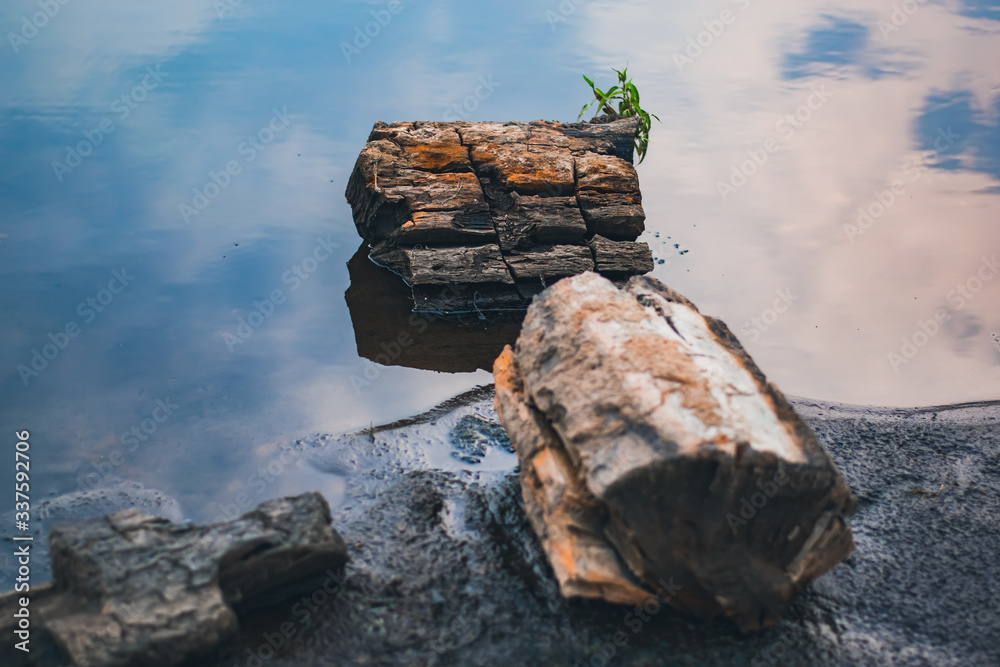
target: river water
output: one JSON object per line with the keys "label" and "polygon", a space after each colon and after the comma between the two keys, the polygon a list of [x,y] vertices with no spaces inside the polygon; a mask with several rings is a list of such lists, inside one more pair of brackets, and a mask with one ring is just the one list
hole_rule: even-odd
{"label": "river water", "polygon": [[489,373],[372,365],[360,356],[345,295],[350,283],[347,264],[360,245],[343,192],[356,157],[376,120],[573,120],[588,96],[583,72],[605,88],[626,63],[654,120],[648,157],[638,168],[657,277],[730,325],[768,376],[788,394],[859,404],[917,406],[1000,399],[1000,4],[992,0],[941,3],[740,1],[675,3],[580,0],[505,3],[186,0],[158,3],[6,0],[0,8],[0,151],[0,308],[0,422],[11,446],[14,430],[31,430],[34,502],[100,485],[136,482],[176,498],[183,516],[207,521],[266,478],[260,499],[318,487],[336,498],[340,482],[305,465],[274,464],[283,449],[312,432],[338,433],[410,415],[491,379]]}

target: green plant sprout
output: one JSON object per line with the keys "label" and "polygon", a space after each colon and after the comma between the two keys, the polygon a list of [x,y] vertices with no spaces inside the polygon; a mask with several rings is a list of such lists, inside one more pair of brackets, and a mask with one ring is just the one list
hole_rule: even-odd
{"label": "green plant sprout", "polygon": [[[651,125],[651,117],[660,120],[655,114],[650,114],[641,108],[639,92],[628,76],[627,67],[622,71],[612,68],[618,75],[619,83],[606,91],[601,91],[588,76],[583,75],[584,80],[589,84],[594,94],[595,99],[584,105],[577,119],[579,121],[591,106],[597,103],[598,107],[594,117],[602,110],[610,115],[621,118],[634,116],[640,118],[640,127],[635,137],[634,144],[640,163],[644,160],[647,150]],[[618,99],[618,110],[616,111],[609,103]]]}

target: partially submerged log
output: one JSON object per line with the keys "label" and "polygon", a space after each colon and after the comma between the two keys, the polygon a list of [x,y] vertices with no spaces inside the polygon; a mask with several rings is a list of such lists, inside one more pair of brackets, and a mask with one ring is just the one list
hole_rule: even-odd
{"label": "partially submerged log", "polygon": [[50,536],[53,584],[0,597],[0,633],[13,638],[17,620],[13,615],[20,597],[30,597],[31,653],[15,650],[8,638],[0,652],[4,665],[85,665],[92,667],[174,665],[204,654],[238,633],[237,615],[311,589],[347,560],[346,545],[330,524],[330,508],[318,492],[272,500],[233,521],[205,526],[178,524],[134,510],[55,526]]}
{"label": "partially submerged log", "polygon": [[652,256],[637,244],[610,240],[599,235],[595,235],[588,243],[594,258],[596,272],[613,279],[619,279],[634,275],[640,275],[652,271],[653,267]]}
{"label": "partially submerged log", "polygon": [[852,553],[853,539],[845,520],[856,504],[840,472],[778,389],[769,383],[723,322],[702,315],[687,299],[649,277],[631,278],[623,290],[592,272],[560,281],[540,295],[530,307],[514,350],[508,346],[494,365],[497,410],[518,453],[526,512],[544,548],[565,596],[600,597],[616,603],[640,604],[668,581],[681,588],[668,603],[703,618],[727,616],[748,632],[775,624],[796,593]]}
{"label": "partially submerged log", "polygon": [[499,247],[494,244],[470,247],[452,248],[400,248],[385,244],[381,244],[372,250],[371,258],[396,272],[410,277],[411,284],[428,285],[473,284],[513,284],[514,280],[507,269]]}
{"label": "partially submerged log", "polygon": [[[632,161],[632,142],[638,128],[638,119],[630,118],[604,123],[437,123],[431,122],[377,123],[359,156],[345,192],[359,233],[372,247],[371,260],[399,274],[412,289],[415,310],[524,310],[536,291],[562,277],[609,267],[607,275],[622,278],[651,270],[653,257],[647,244],[634,242],[645,226],[638,180]],[[442,300],[429,297],[427,285],[476,285],[468,298]],[[602,259],[598,261],[592,240],[599,235],[618,244],[601,246]]]}

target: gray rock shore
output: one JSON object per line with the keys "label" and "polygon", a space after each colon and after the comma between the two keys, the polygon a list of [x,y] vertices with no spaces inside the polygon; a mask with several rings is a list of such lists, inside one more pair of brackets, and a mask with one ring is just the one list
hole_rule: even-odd
{"label": "gray rock shore", "polygon": [[778,626],[747,638],[728,622],[701,623],[651,600],[640,610],[595,601],[563,599],[542,550],[525,517],[512,453],[493,409],[492,387],[472,391],[427,414],[360,434],[308,439],[315,467],[346,478],[346,496],[333,511],[333,522],[346,540],[351,557],[344,579],[244,621],[239,640],[199,664],[224,666],[309,665],[977,665],[1000,663],[1000,402],[917,409],[879,409],[792,399],[794,407],[816,432],[859,499],[858,512],[850,521],[858,549],[843,563],[813,583],[792,605]]}

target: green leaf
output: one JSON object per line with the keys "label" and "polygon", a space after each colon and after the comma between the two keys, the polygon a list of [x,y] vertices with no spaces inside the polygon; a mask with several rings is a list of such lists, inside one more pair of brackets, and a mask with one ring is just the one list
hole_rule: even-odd
{"label": "green leaf", "polygon": [[602,95],[600,99],[600,104],[603,108],[613,96],[615,92],[619,87],[615,86]]}
{"label": "green leaf", "polygon": [[[640,164],[644,159],[647,153],[652,117],[659,121],[659,117],[646,111],[641,107],[639,91],[628,75],[628,65],[621,70],[611,68],[617,75],[619,84],[611,87],[607,91],[603,91],[595,85],[593,81],[584,74],[583,78],[592,89],[594,99],[583,106],[577,120],[581,119],[584,115],[596,102],[599,106],[595,111],[595,116],[603,111],[623,117],[639,117],[640,123],[634,141],[634,145]],[[617,101],[618,112],[614,112],[613,101]]]}
{"label": "green leaf", "polygon": [[633,103],[637,109],[639,108],[640,98],[638,91],[634,84],[633,85],[630,81],[627,86],[632,99]]}

